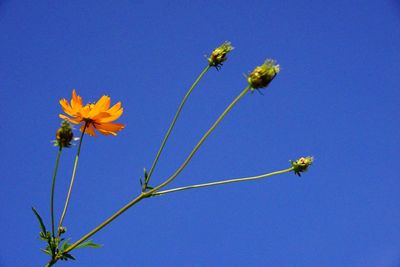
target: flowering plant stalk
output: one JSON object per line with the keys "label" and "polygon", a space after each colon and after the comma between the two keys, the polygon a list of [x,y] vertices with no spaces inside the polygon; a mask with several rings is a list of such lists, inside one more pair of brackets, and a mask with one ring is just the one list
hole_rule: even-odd
{"label": "flowering plant stalk", "polygon": [[[285,169],[255,176],[221,180],[214,182],[191,185],[169,189],[163,189],[178,177],[202,145],[230,111],[249,92],[266,88],[280,71],[280,67],[272,60],[266,60],[262,65],[255,68],[247,77],[247,85],[225,109],[197,143],[183,162],[172,175],[163,180],[159,185],[150,186],[150,181],[159,159],[185,104],[195,88],[208,71],[213,67],[219,70],[227,59],[227,55],[234,49],[229,42],[225,42],[214,50],[207,59],[207,65],[194,82],[182,100],[164,137],[148,172],[144,168],[144,174],[141,180],[141,193],[96,227],[73,243],[63,237],[67,230],[63,224],[68,208],[72,194],[72,190],[76,176],[79,158],[84,135],[96,136],[96,132],[106,135],[116,136],[118,132],[125,128],[124,124],[114,122],[124,113],[120,101],[110,108],[111,98],[103,95],[97,102],[84,105],[81,97],[73,89],[71,102],[64,99],[60,100],[60,104],[66,115],[60,114],[60,118],[64,120],[56,135],[55,145],[58,149],[51,187],[50,202],[51,232],[47,230],[43,220],[35,208],[32,209],[39,222],[41,230],[39,237],[46,243],[46,247],[42,250],[51,257],[45,266],[52,266],[60,260],[75,260],[71,253],[75,249],[86,247],[97,248],[101,246],[88,239],[105,227],[131,207],[147,198],[164,195],[190,189],[194,189],[261,179],[281,174],[292,172],[298,176],[307,170],[313,161],[313,157],[303,157],[291,162],[291,166]],[[71,124],[80,125],[81,136],[80,136],[69,188],[57,229],[55,228],[54,209],[54,197],[57,172],[61,154],[64,148],[69,148],[74,139]]]}

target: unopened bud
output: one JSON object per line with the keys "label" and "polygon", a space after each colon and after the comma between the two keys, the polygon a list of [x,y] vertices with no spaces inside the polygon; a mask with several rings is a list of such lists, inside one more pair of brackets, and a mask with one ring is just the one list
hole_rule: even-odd
{"label": "unopened bud", "polygon": [[233,50],[233,47],[232,47],[230,42],[224,42],[224,43],[213,51],[211,55],[208,59],[209,66],[216,67],[214,68],[219,69],[222,65],[223,62],[227,60],[227,53],[228,53]]}
{"label": "unopened bud", "polygon": [[71,142],[73,138],[73,134],[71,126],[67,121],[63,121],[60,128],[57,130],[56,137],[56,145],[62,148],[71,146]]}
{"label": "unopened bud", "polygon": [[47,231],[45,232],[40,232],[39,235],[42,240],[49,240],[51,236],[51,233]]}
{"label": "unopened bud", "polygon": [[280,65],[276,64],[274,60],[269,59],[265,61],[263,65],[256,67],[250,74],[247,79],[248,82],[251,87],[251,90],[263,88],[268,86],[268,85],[280,71]]}
{"label": "unopened bud", "polygon": [[59,228],[58,226],[58,231],[59,235],[60,235],[66,232],[66,227],[62,226],[60,226]]}
{"label": "unopened bud", "polygon": [[294,172],[296,175],[301,176],[300,173],[307,171],[308,167],[313,164],[313,157],[307,156],[309,157],[302,157],[295,161],[291,161]]}

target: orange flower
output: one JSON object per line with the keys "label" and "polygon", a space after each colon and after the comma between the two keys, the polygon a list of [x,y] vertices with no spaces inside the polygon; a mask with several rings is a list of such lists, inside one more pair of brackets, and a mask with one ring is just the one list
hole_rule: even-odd
{"label": "orange flower", "polygon": [[91,136],[96,136],[95,129],[105,135],[117,135],[116,132],[122,130],[126,125],[118,123],[112,123],[122,115],[123,109],[120,101],[110,108],[110,97],[104,95],[95,103],[89,103],[83,106],[81,97],[77,95],[75,89],[72,91],[72,98],[70,103],[65,99],[60,99],[60,104],[64,112],[71,117],[60,114],[59,117],[68,121],[74,124],[84,124],[80,127],[80,131],[84,131]]}

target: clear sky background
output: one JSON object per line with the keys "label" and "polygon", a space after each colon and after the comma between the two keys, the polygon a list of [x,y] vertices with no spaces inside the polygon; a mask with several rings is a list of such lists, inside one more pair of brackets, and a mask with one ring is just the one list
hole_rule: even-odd
{"label": "clear sky background", "polygon": [[[120,120],[127,127],[116,137],[85,137],[69,211],[65,223],[73,242],[97,225],[140,192],[139,183],[143,167],[149,168],[176,109],[187,89],[207,63],[204,57],[225,40],[231,41],[235,49],[221,70],[211,69],[189,100],[153,176],[153,186],[173,173],[203,134],[227,105],[247,84],[244,75],[268,58],[275,58],[281,66],[281,72],[263,94],[247,94],[205,143],[182,174],[168,188],[173,187],[260,174],[290,167],[288,160],[311,154],[317,161],[300,179],[291,173],[260,181],[182,192],[143,201],[96,235],[92,240],[105,246],[100,249],[82,249],[74,252],[77,262],[61,262],[56,266],[353,266],[357,267],[400,266],[400,184],[399,165],[400,3],[393,0],[279,1],[0,1],[0,113],[1,159],[0,190],[1,225],[0,266],[43,266],[48,258],[39,249],[44,245],[38,238],[39,226],[30,209],[34,205],[49,225],[49,195],[53,168],[57,151],[50,143],[60,123],[58,99],[71,97],[72,87],[76,89],[86,102],[95,101],[105,94],[111,95],[112,103],[122,101],[124,113]],[[63,152],[56,188],[56,209],[59,218],[69,183],[76,147]]]}

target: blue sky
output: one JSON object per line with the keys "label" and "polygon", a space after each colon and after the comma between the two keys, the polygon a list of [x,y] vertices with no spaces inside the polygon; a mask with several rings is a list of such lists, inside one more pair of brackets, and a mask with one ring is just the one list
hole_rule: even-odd
{"label": "blue sky", "polygon": [[[0,104],[2,152],[0,190],[2,241],[0,248],[0,266],[43,266],[48,257],[38,249],[43,245],[37,238],[39,227],[29,207],[35,206],[48,224],[51,177],[57,151],[50,143],[59,124],[59,98],[69,98],[74,87],[86,102],[95,101],[104,94],[110,95],[113,103],[122,101],[124,113],[120,120],[127,127],[116,137],[85,138],[70,207],[65,223],[72,241],[78,239],[139,193],[139,180],[143,167],[149,168],[178,104],[188,88],[207,63],[204,57],[225,40],[231,41],[235,49],[222,69],[209,71],[189,99],[153,176],[153,183],[159,183],[174,172],[203,134],[223,110],[247,84],[243,76],[267,58],[277,59],[282,71],[263,94],[249,94],[239,103],[207,141],[180,176],[168,188],[253,175],[288,168],[288,160],[311,154],[317,159],[311,169],[300,178],[289,173],[266,180],[177,193],[141,202],[95,236],[92,240],[105,246],[99,250],[83,249],[74,252],[77,262],[59,262],[58,266],[375,266],[400,266],[400,182],[397,165],[399,147],[400,5],[397,1],[289,1],[0,1]],[[68,187],[76,147],[63,152],[56,188],[56,208],[59,216]]]}

